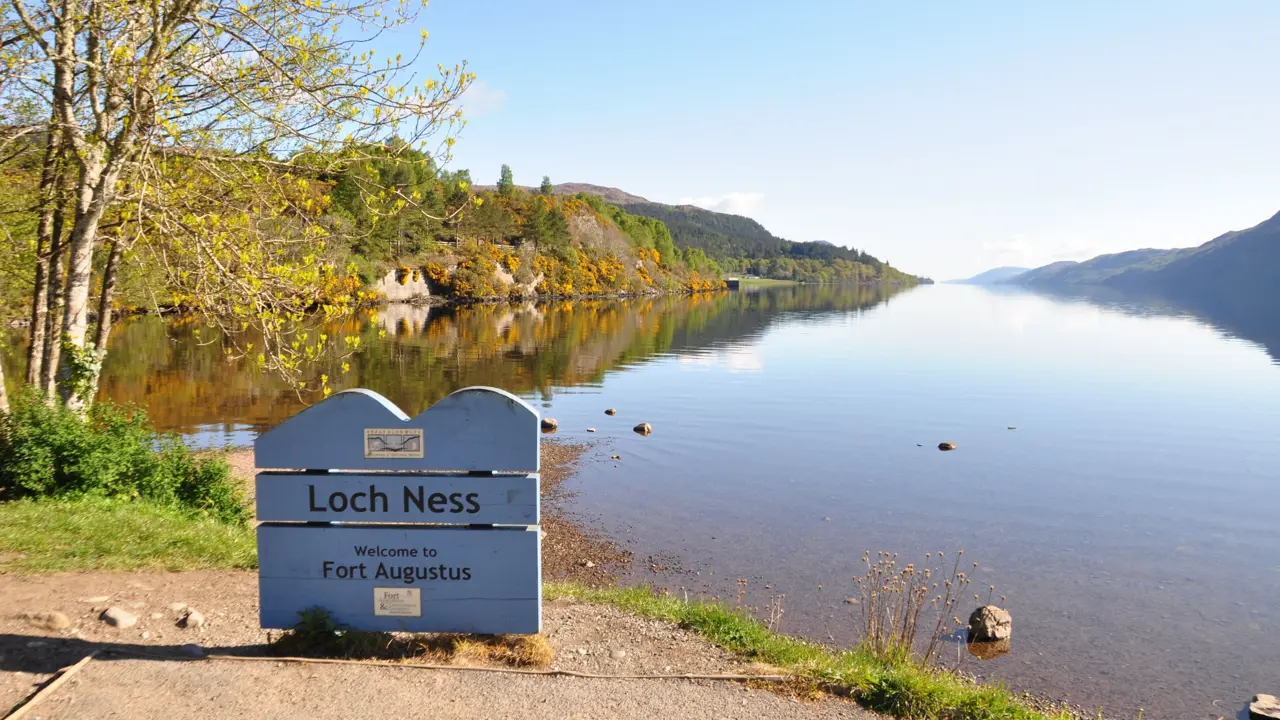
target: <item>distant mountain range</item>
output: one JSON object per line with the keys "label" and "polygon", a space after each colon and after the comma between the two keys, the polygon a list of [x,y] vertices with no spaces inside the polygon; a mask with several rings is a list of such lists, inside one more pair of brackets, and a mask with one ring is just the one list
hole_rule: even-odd
{"label": "distant mountain range", "polygon": [[1229,232],[1197,247],[1165,250],[1144,249],[1099,256],[1083,262],[1061,261],[1008,276],[993,283],[981,280],[986,276],[998,276],[1014,269],[998,268],[961,282],[1025,287],[1061,296],[1075,297],[1128,311],[1188,314],[1199,317],[1232,334],[1262,343],[1275,360],[1280,363],[1280,213],[1249,229]]}
{"label": "distant mountain range", "polygon": [[1003,282],[1026,286],[1060,290],[1084,286],[1099,287],[1134,293],[1152,294],[1169,299],[1246,306],[1264,303],[1280,306],[1280,213],[1251,228],[1226,233],[1198,247],[1166,250],[1144,249],[1099,256],[1083,262],[1058,262],[1014,275]]}
{"label": "distant mountain range", "polygon": [[992,269],[966,279],[949,281],[950,284],[991,285],[1002,283],[1022,274],[1028,272],[1029,268],[1007,266]]}

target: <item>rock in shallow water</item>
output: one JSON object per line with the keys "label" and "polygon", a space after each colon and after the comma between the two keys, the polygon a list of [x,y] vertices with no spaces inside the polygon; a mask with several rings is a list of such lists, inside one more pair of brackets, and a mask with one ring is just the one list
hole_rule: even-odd
{"label": "rock in shallow water", "polygon": [[972,643],[985,643],[994,642],[1011,638],[1011,616],[1009,612],[993,605],[987,605],[978,608],[970,615],[968,627],[968,641]]}
{"label": "rock in shallow water", "polygon": [[956,443],[952,442],[943,442],[938,445],[939,450],[944,451],[951,451],[956,449],[957,447]]}
{"label": "rock in shallow water", "polygon": [[541,429],[544,431],[555,431],[558,427],[558,422],[553,418],[543,418],[541,421]]}
{"label": "rock in shallow water", "polygon": [[966,644],[967,649],[971,655],[979,660],[990,660],[1008,653],[1011,649],[1011,639],[1007,639],[991,642],[970,642]]}
{"label": "rock in shallow water", "polygon": [[1261,720],[1280,720],[1280,700],[1276,696],[1265,694],[1257,694],[1253,699],[1249,706],[1250,718]]}
{"label": "rock in shallow water", "polygon": [[648,423],[641,423],[632,428],[636,433],[644,435],[648,435],[652,433],[652,426]]}

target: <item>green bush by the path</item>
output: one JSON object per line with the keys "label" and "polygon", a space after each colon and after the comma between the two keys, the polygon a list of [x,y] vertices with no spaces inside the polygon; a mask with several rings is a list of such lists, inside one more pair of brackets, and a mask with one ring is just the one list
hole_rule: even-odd
{"label": "green bush by the path", "polygon": [[156,434],[141,411],[119,408],[106,403],[97,403],[84,418],[57,403],[47,403],[35,393],[26,393],[15,399],[8,414],[0,415],[0,499],[98,498],[144,502],[230,523],[244,524],[251,516],[240,492],[232,480],[230,468],[221,457],[199,457],[183,445],[177,436]]}

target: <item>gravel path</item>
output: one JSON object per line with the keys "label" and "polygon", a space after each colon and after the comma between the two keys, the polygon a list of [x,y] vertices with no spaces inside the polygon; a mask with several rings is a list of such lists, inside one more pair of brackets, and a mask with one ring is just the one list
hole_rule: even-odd
{"label": "gravel path", "polygon": [[832,700],[809,704],[729,683],[686,681],[601,680],[351,667],[204,662],[168,662],[124,660],[93,663],[35,713],[46,720],[78,718],[182,719],[431,717],[436,718],[486,718],[505,717],[563,719],[574,718],[868,718],[853,704]]}
{"label": "gravel path", "polygon": [[[261,655],[268,635],[257,627],[256,574],[212,571],[184,573],[73,573],[37,576],[4,576],[0,592],[0,711],[18,704],[61,669],[95,650],[105,651],[28,716],[44,718],[359,718],[411,713],[415,717],[680,717],[875,718],[854,704],[832,698],[809,704],[741,683],[676,680],[606,680],[352,666],[177,659],[181,645],[197,642],[211,654]],[[553,668],[604,674],[767,674],[777,671],[740,660],[712,646],[695,633],[661,622],[635,617],[611,607],[556,601],[544,605],[544,633],[555,654]],[[138,619],[130,628],[112,627],[98,618],[107,607],[121,608]],[[176,622],[187,612],[179,604],[199,610],[206,620],[202,628],[180,628]],[[112,650],[172,653],[173,660],[140,659]],[[69,626],[51,630],[47,613],[64,614]]]}

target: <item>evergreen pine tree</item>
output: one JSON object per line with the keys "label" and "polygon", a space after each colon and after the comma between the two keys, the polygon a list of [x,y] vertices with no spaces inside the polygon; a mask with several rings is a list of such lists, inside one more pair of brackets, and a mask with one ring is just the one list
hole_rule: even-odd
{"label": "evergreen pine tree", "polygon": [[503,164],[501,168],[501,174],[497,184],[497,190],[499,194],[508,197],[514,195],[515,188],[514,184],[512,171],[508,165]]}

